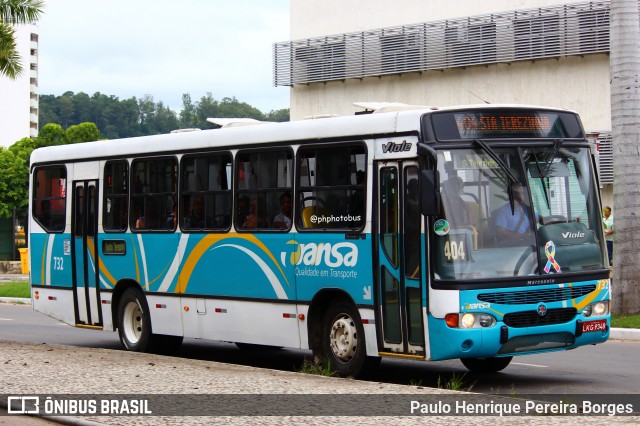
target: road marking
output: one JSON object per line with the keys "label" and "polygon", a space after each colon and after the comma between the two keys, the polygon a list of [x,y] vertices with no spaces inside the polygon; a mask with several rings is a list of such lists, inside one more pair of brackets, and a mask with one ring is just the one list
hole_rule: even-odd
{"label": "road marking", "polygon": [[532,364],[522,363],[513,363],[512,361],[511,365],[518,365],[531,367],[540,368],[548,368],[548,366]]}
{"label": "road marking", "polygon": [[11,321],[15,319],[4,318],[0,318],[1,321]]}

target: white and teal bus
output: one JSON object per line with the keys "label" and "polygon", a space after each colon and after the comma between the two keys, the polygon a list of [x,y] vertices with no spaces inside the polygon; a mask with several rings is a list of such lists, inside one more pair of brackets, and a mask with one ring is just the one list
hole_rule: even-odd
{"label": "white and teal bus", "polygon": [[592,153],[578,116],[567,110],[509,105],[384,110],[352,116],[255,125],[245,121],[217,129],[41,148],[31,154],[29,246],[33,309],[78,327],[117,331],[124,348],[135,351],[166,351],[178,349],[184,337],[234,342],[241,347],[269,346],[307,349],[342,376],[356,376],[384,357],[431,361],[459,358],[472,371],[496,371],[506,368],[513,356],[566,349],[605,342],[610,332],[610,280],[601,220],[599,193]]}

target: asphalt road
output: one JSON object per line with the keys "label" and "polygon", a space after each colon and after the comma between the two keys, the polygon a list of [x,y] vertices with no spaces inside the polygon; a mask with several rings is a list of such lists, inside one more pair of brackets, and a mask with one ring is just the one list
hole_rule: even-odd
{"label": "asphalt road", "polygon": [[[458,360],[428,363],[415,361],[383,360],[380,368],[369,380],[377,382],[416,385],[433,388],[444,387],[449,383],[461,382],[459,389],[483,393],[522,394],[563,394],[567,393],[586,394],[640,394],[640,371],[637,367],[637,354],[640,350],[640,342],[610,340],[604,344],[579,348],[571,351],[517,357],[501,374],[483,375],[469,373]],[[80,329],[63,324],[31,309],[29,305],[0,304],[0,340],[37,343],[60,344],[80,347],[122,350],[116,333]],[[178,356],[183,358],[227,363],[288,371],[299,371],[305,359],[312,355],[308,351],[284,349],[280,350],[248,351],[238,349],[234,344],[191,339],[186,339]]]}

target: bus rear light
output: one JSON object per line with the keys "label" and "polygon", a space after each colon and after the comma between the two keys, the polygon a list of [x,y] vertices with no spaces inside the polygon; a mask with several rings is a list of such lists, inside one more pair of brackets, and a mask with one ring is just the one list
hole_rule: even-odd
{"label": "bus rear light", "polygon": [[446,324],[450,327],[453,328],[458,328],[459,322],[459,314],[447,314],[445,317]]}

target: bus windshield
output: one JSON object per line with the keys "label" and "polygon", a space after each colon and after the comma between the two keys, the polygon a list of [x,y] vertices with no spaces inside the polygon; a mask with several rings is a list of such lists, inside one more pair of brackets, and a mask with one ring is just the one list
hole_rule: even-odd
{"label": "bus windshield", "polygon": [[450,149],[438,151],[438,164],[441,186],[441,212],[434,222],[434,266],[435,278],[440,280],[487,279],[578,272],[604,268],[604,243],[597,238],[600,221],[597,194],[591,169],[590,155],[588,147],[566,147],[558,140],[552,147],[490,147],[483,143],[478,143],[478,148]]}

